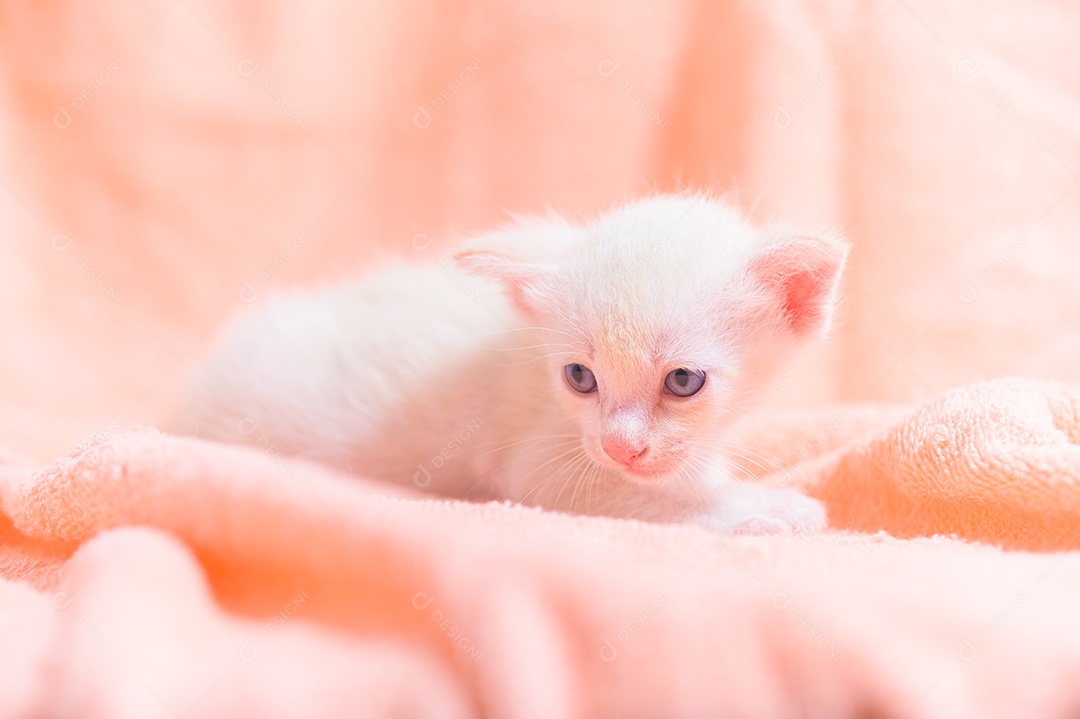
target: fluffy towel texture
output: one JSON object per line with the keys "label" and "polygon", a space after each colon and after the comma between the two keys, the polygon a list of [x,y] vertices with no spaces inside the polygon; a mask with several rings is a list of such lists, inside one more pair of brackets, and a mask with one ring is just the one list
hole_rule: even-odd
{"label": "fluffy towel texture", "polygon": [[770,464],[741,462],[745,472],[770,474],[765,481],[779,485],[797,482],[828,503],[833,527],[864,531],[884,530],[899,538],[945,533],[1019,549],[1056,550],[1073,549],[1080,541],[1080,397],[1075,390],[1055,382],[1007,379],[969,385],[940,395],[898,423],[789,469],[777,468],[777,458],[791,462],[828,448],[865,428],[873,415],[892,417],[900,411],[895,407],[850,407],[805,414],[761,414],[747,419],[737,439],[760,455],[774,458]]}
{"label": "fluffy towel texture", "polygon": [[[1080,243],[1080,95],[1073,5],[1053,3],[703,1],[478,3],[467,0],[289,3],[263,11],[232,0],[149,3],[10,0],[0,7],[0,442],[31,457],[1,456],[0,716],[472,715],[513,716],[1075,716],[1080,647],[1075,608],[1080,566],[1076,553],[1026,554],[944,538],[895,539],[944,532],[1024,549],[1067,550],[1076,531],[1073,394],[1057,385],[1009,382],[942,391],[1010,373],[1054,378],[1080,387]],[[697,530],[553,516],[517,508],[396,499],[314,468],[154,434],[117,435],[118,427],[167,417],[225,318],[280,287],[359,272],[383,251],[437,263],[456,237],[488,228],[509,211],[590,211],[640,192],[682,186],[737,192],[760,212],[837,223],[855,240],[841,321],[829,347],[799,365],[778,397],[783,405],[872,400],[906,404],[761,413],[743,425],[744,468],[777,482],[804,481],[829,502],[834,526],[895,534],[716,541]],[[40,474],[34,470],[96,432],[98,443]]]}
{"label": "fluffy towel texture", "polygon": [[[747,716],[1066,717],[1080,710],[1073,690],[1080,678],[1080,623],[1073,602],[1080,585],[1080,555],[1012,553],[942,537],[917,540],[836,532],[814,537],[717,539],[703,530],[553,514],[502,504],[477,505],[422,498],[253,450],[136,431],[100,437],[42,471],[9,465],[3,475],[4,573],[31,583],[0,582],[0,641],[6,646],[0,713],[118,717],[170,716],[428,716]],[[834,526],[907,535],[953,532],[1021,547],[1068,548],[1080,539],[1076,481],[1079,394],[1053,383],[1006,379],[953,391],[894,421],[896,407],[840,407],[802,416],[786,427],[761,414],[739,428],[742,442],[798,448],[792,456],[747,455],[744,466],[776,482],[805,481],[827,503]]]}

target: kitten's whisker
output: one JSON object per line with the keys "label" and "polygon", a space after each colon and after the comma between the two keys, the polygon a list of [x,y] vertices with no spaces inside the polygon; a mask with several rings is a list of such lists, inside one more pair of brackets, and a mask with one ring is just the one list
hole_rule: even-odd
{"label": "kitten's whisker", "polygon": [[586,471],[585,482],[584,513],[592,515],[593,511],[593,491],[600,481],[600,468],[594,463],[590,463]]}
{"label": "kitten's whisker", "polygon": [[695,459],[682,467],[679,475],[680,479],[693,488],[694,492],[703,502],[706,498],[704,490],[702,486],[705,479],[704,464]]}
{"label": "kitten's whisker", "polygon": [[[569,460],[562,465],[551,472],[542,480],[535,485],[533,489],[528,492],[522,499],[520,503],[524,504],[528,497],[547,485],[556,478],[558,473],[563,470],[568,462],[574,461],[579,457],[585,455],[585,450],[582,448],[577,451],[581,454],[576,454]],[[544,505],[553,508],[548,502]],[[554,460],[549,460],[545,465],[549,463]]]}
{"label": "kitten's whisker", "polygon": [[[580,462],[576,460],[574,465],[571,469],[568,462],[561,467],[559,471],[564,471],[569,468],[571,470],[562,484],[552,507],[559,508],[561,497],[567,486],[574,477],[575,476],[574,471]],[[572,511],[572,507],[568,511]]]}
{"label": "kitten's whisker", "polygon": [[681,486],[687,488],[692,494],[700,496],[700,488],[697,487],[697,482],[694,477],[690,476],[691,471],[689,467],[680,467],[676,473],[675,476]]}
{"label": "kitten's whisker", "polygon": [[529,448],[550,440],[560,439],[567,443],[577,438],[577,435],[571,434],[561,434],[557,435],[548,435],[540,437],[529,437],[508,443],[477,455],[477,458],[485,457],[496,452],[500,452],[515,446],[528,442],[532,442]]}
{"label": "kitten's whisker", "polygon": [[[530,434],[514,441],[517,442],[535,441],[549,439],[560,439],[565,438],[578,437],[580,434],[569,432],[563,433],[541,434]],[[496,440],[487,442],[487,444],[493,444]]]}
{"label": "kitten's whisker", "polygon": [[738,444],[719,438],[714,438],[709,440],[714,445],[736,450],[745,455],[752,455],[756,457],[773,463],[779,465],[782,461],[778,456],[770,454],[759,449],[743,444]]}
{"label": "kitten's whisker", "polygon": [[494,363],[496,362],[487,363],[487,366],[498,367],[517,367],[531,364],[539,361],[546,360],[559,355],[571,357],[578,354],[575,352],[558,352],[556,353],[548,353],[543,355],[539,355],[520,362],[502,363]]}
{"label": "kitten's whisker", "polygon": [[[541,446],[532,446],[525,448],[522,453],[518,455],[518,459],[524,459],[545,452],[555,451],[567,446],[578,444],[578,435],[551,435],[540,439],[536,444],[540,445],[543,440],[565,438],[552,444]],[[473,489],[487,481],[487,477],[482,477],[469,488],[469,494]],[[486,456],[509,448],[509,445],[495,449],[478,456]],[[543,466],[541,465],[526,473],[525,477]],[[564,452],[548,462],[553,461],[570,452]],[[508,495],[504,495],[503,499],[508,499]],[[534,437],[520,441],[528,441]],[[510,444],[519,444],[515,442]]]}
{"label": "kitten's whisker", "polygon": [[575,450],[583,452],[585,450],[578,445],[549,459],[545,462],[531,469],[531,470],[520,477],[522,479],[526,478],[546,466],[574,452]]}
{"label": "kitten's whisker", "polygon": [[531,327],[518,327],[499,330],[493,330],[487,333],[490,334],[502,334],[511,332],[532,331],[539,331],[550,332],[567,335],[572,337],[576,336],[575,333],[550,327],[529,326]]}
{"label": "kitten's whisker", "polygon": [[538,482],[519,500],[514,501],[518,504],[527,505],[530,497],[544,487],[547,480],[547,476],[545,479]]}
{"label": "kitten's whisker", "polygon": [[577,494],[588,474],[591,467],[586,464],[583,475],[579,470],[578,466],[574,468],[574,472],[579,477],[570,501],[570,508],[572,512],[575,505]]}
{"label": "kitten's whisker", "polygon": [[591,463],[588,479],[589,483],[586,490],[586,510],[591,513],[593,505],[593,489],[600,484],[604,469],[599,465],[595,463]]}
{"label": "kitten's whisker", "polygon": [[529,459],[552,451],[557,451],[561,449],[570,446],[572,450],[573,441],[569,441],[552,446],[529,448],[514,457],[518,460]]}
{"label": "kitten's whisker", "polygon": [[[783,481],[787,484],[793,483],[805,490],[803,483],[792,471],[799,463],[799,461],[791,462],[784,462],[777,457],[774,461],[775,467],[771,468],[767,467],[762,467],[763,472],[760,474],[756,474],[728,460],[730,466],[734,468],[742,469],[751,480],[758,484],[766,485],[765,479],[772,475],[782,475]],[[738,458],[753,462],[750,458],[738,455],[729,448],[728,453]]]}
{"label": "kitten's whisker", "polygon": [[575,508],[576,496],[581,487],[585,472],[587,471],[589,461],[587,456],[583,455],[582,457],[578,458],[572,466],[568,464],[564,469],[567,474],[567,478],[566,483],[574,481],[574,490],[571,496],[570,503],[565,510],[572,513],[580,513]]}
{"label": "kitten's whisker", "polygon": [[537,358],[544,359],[562,355],[567,355],[578,354],[575,352],[571,351],[567,351],[557,352],[551,352],[540,355],[539,354]]}
{"label": "kitten's whisker", "polygon": [[704,488],[706,476],[707,463],[702,459],[692,455],[685,464],[679,467],[677,475],[681,483],[691,488],[700,500],[703,505],[708,505],[710,499]]}
{"label": "kitten's whisker", "polygon": [[569,356],[576,355],[579,353],[568,351],[563,352],[546,352],[542,354],[530,354],[527,359],[517,362],[510,363],[501,361],[494,361],[498,359],[514,357],[511,355],[499,355],[486,360],[477,359],[477,364],[483,364],[484,366],[495,367],[519,366],[540,360],[560,356]]}
{"label": "kitten's whisker", "polygon": [[539,344],[524,346],[496,347],[481,347],[481,349],[493,351],[505,351],[509,352],[518,351],[548,347],[567,347],[567,345],[563,343],[542,343],[544,344]]}
{"label": "kitten's whisker", "polygon": [[752,483],[761,484],[761,477],[760,477],[745,467],[732,461],[728,458],[724,457],[718,457],[719,461],[723,462],[724,468],[732,477],[738,481],[748,481]]}
{"label": "kitten's whisker", "polygon": [[[778,457],[743,446],[718,440],[698,439],[697,444],[722,450],[721,456],[732,457],[743,460],[769,474],[779,471],[784,471],[791,466],[785,463]],[[762,461],[769,462],[771,466],[762,463]]]}
{"label": "kitten's whisker", "polygon": [[[749,476],[757,477],[762,476],[767,476],[778,471],[782,471],[782,468],[772,468],[764,465],[752,458],[739,455],[729,450],[713,455],[717,460],[723,462],[728,467],[737,468],[742,472]],[[761,472],[754,471],[754,467],[758,468]]]}

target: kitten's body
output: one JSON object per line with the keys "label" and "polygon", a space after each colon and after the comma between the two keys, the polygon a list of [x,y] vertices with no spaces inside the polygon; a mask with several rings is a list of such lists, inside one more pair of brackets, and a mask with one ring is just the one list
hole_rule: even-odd
{"label": "kitten's body", "polygon": [[[279,298],[235,327],[201,377],[185,422],[188,430],[205,437],[260,444],[362,474],[414,485],[448,496],[507,499],[567,511],[665,521],[695,521],[722,531],[816,530],[825,518],[819,504],[790,490],[767,490],[733,481],[724,470],[722,433],[803,339],[825,329],[844,249],[804,239],[770,252],[778,239],[750,226],[725,204],[702,198],[659,198],[629,205],[582,229],[560,220],[532,221],[482,239],[456,259],[471,275],[436,265],[400,265],[353,284]],[[703,372],[706,384],[694,396],[678,397],[664,390],[666,373],[682,366]],[[561,368],[574,363],[595,372],[597,391],[582,394],[569,386]],[[806,292],[787,281],[811,275]]]}

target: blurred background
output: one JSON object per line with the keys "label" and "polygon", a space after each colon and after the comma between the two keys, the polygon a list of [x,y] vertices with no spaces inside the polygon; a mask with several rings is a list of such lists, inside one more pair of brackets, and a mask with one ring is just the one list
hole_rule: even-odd
{"label": "blurred background", "polygon": [[353,276],[391,252],[434,263],[455,240],[505,221],[507,212],[561,211],[579,217],[645,192],[695,190],[732,193],[759,220],[781,215],[808,226],[839,226],[855,243],[841,321],[829,345],[814,350],[778,387],[774,403],[796,405],[841,401],[914,401],[977,379],[1018,373],[1080,383],[1080,244],[1077,240],[1080,215],[1080,10],[1060,2],[677,0],[649,3],[562,0],[267,3],[196,0],[78,3],[7,0],[0,7],[0,445],[48,461],[91,436],[134,422],[157,424],[167,418],[228,317],[278,289]]}

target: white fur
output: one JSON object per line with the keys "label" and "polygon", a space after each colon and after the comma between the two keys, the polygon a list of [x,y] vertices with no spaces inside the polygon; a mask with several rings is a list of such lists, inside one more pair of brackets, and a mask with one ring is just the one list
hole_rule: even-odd
{"label": "white fur", "polygon": [[[234,325],[213,360],[200,373],[183,422],[187,432],[226,441],[254,443],[366,475],[417,485],[447,496],[508,499],[566,511],[665,521],[694,521],[721,532],[816,531],[826,524],[823,507],[801,494],[734,482],[725,469],[723,432],[802,342],[826,331],[846,246],[753,227],[730,205],[707,197],[657,197],[626,205],[580,227],[559,218],[519,220],[515,226],[471,242],[456,258],[464,272],[448,265],[397,265],[352,284],[279,298]],[[680,367],[707,372],[705,386],[693,397],[677,398],[663,391],[664,375]],[[584,396],[572,390],[563,379],[564,365],[581,362],[595,372],[600,390]],[[630,472],[603,451],[601,442],[646,449]]]}

